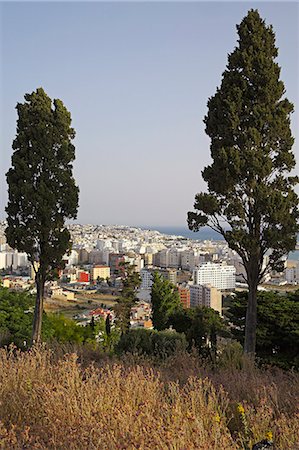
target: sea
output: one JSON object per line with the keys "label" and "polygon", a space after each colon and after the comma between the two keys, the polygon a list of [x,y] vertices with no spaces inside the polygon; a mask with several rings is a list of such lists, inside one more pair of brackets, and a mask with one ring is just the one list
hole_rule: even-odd
{"label": "sea", "polygon": [[[156,230],[163,234],[170,235],[183,236],[183,237],[195,240],[203,240],[220,241],[224,240],[222,236],[218,233],[212,230],[208,227],[203,227],[197,232],[190,231],[187,226],[185,227],[176,227],[156,226],[152,226],[147,229]],[[289,253],[288,258],[290,260],[299,260],[299,249]],[[298,238],[299,241],[299,235]]]}

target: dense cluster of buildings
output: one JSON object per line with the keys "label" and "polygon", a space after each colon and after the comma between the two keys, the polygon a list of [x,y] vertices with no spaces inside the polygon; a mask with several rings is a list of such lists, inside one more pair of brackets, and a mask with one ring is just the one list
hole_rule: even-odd
{"label": "dense cluster of buildings", "polygon": [[[60,275],[61,283],[73,285],[74,287],[90,289],[100,283],[106,283],[110,286],[121,287],[123,267],[122,263],[126,262],[132,264],[141,277],[141,285],[138,295],[141,301],[149,302],[153,273],[157,271],[177,287],[183,305],[187,308],[199,305],[210,306],[221,313],[221,300],[223,292],[230,292],[234,290],[237,282],[244,283],[244,269],[238,255],[228,247],[224,241],[197,241],[180,236],[166,235],[156,231],[124,226],[86,225],[73,224],[68,226],[72,239],[73,244],[71,253],[65,256],[65,268]],[[6,242],[4,232],[5,224],[3,221],[0,225],[0,269],[3,273],[20,275],[27,270],[30,277],[33,273],[26,255],[11,249]],[[295,284],[299,283],[299,261],[287,261],[285,270],[283,274],[276,274],[275,283],[283,282]]]}

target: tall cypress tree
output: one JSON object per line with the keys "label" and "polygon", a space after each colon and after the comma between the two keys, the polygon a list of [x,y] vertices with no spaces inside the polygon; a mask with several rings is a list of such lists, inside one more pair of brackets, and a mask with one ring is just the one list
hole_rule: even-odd
{"label": "tall cypress tree", "polygon": [[165,329],[170,326],[170,319],[172,315],[182,310],[182,305],[179,294],[176,288],[169,280],[165,280],[158,272],[154,272],[153,281],[151,292],[152,318],[153,325],[156,330],[160,331]]}
{"label": "tall cypress tree", "polygon": [[[257,288],[267,271],[281,269],[281,258],[295,247],[298,228],[298,197],[293,190],[298,181],[298,177],[290,176],[290,172],[295,166],[295,159],[291,150],[294,142],[290,128],[290,116],[293,111],[293,106],[284,96],[285,91],[283,83],[280,79],[280,67],[275,61],[278,51],[275,45],[275,36],[271,26],[267,26],[260,16],[257,10],[250,10],[237,29],[239,37],[237,48],[228,56],[227,67],[223,74],[221,85],[208,102],[208,112],[204,120],[206,132],[211,139],[210,151],[213,162],[203,170],[202,175],[208,186],[208,192],[196,194],[194,207],[196,212],[188,212],[188,227],[196,232],[202,226],[207,225],[221,234],[231,248],[237,252],[241,258],[246,271],[249,290],[246,319],[245,338],[245,353],[255,353],[257,310]],[[267,252],[271,252],[266,267],[263,263]]]}
{"label": "tall cypress tree", "polygon": [[31,94],[25,94],[25,103],[18,103],[16,107],[18,113],[17,134],[13,144],[12,166],[7,173],[9,200],[6,208],[8,225],[6,232],[7,240],[10,246],[28,254],[28,258],[34,268],[36,277],[36,296],[32,340],[36,343],[40,341],[42,320],[44,291],[45,283],[62,264],[62,258],[65,253],[70,250],[70,234],[64,223],[66,218],[76,218],[78,203],[78,189],[72,175],[72,162],[75,157],[75,148],[71,141],[75,136],[75,132],[71,125],[71,117],[61,100],[56,99],[52,108],[52,101],[40,87]]}
{"label": "tall cypress tree", "polygon": [[119,327],[122,335],[128,332],[130,327],[130,319],[131,311],[132,307],[136,304],[138,300],[137,296],[137,290],[141,284],[141,280],[139,274],[135,270],[135,266],[127,262],[119,262],[120,269],[123,277],[123,285],[120,297],[118,297],[114,309]]}

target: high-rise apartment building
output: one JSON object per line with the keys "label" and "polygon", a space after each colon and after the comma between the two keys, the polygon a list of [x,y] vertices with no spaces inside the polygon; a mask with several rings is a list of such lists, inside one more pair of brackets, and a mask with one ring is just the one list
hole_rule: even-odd
{"label": "high-rise apartment building", "polygon": [[230,290],[235,289],[236,275],[236,270],[234,266],[227,265],[223,263],[219,264],[207,262],[207,263],[201,265],[193,271],[193,278],[194,284],[199,285],[210,285],[220,290]]}
{"label": "high-rise apartment building", "polygon": [[209,307],[219,312],[220,316],[222,313],[222,295],[220,291],[214,287],[207,285],[190,285],[190,307],[193,308],[199,306],[204,306]]}

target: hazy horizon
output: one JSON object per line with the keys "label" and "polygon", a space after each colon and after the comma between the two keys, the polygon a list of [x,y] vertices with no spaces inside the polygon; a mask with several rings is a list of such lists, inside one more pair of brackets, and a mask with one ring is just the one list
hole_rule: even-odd
{"label": "hazy horizon", "polygon": [[[204,131],[203,118],[207,111],[207,101],[219,85],[227,62],[227,56],[237,44],[236,27],[251,8],[257,8],[268,25],[272,23],[279,52],[278,61],[287,96],[295,104],[295,112],[292,116],[293,135],[297,136],[298,112],[298,24],[299,4],[290,2],[216,2],[164,3],[38,2],[1,2],[0,6],[1,24],[1,128],[2,144],[0,178],[1,201],[0,206],[0,219],[4,220],[7,195],[5,175],[10,166],[12,150],[11,145],[16,132],[16,102],[24,102],[24,94],[42,86],[51,98],[60,98],[71,113],[76,134],[76,159],[73,173],[80,190],[79,209],[77,223],[135,224],[145,227],[163,226],[186,227],[187,210],[192,210],[195,194],[206,187],[201,178],[201,171],[210,161],[209,140]],[[293,147],[298,160],[298,143]]]}

